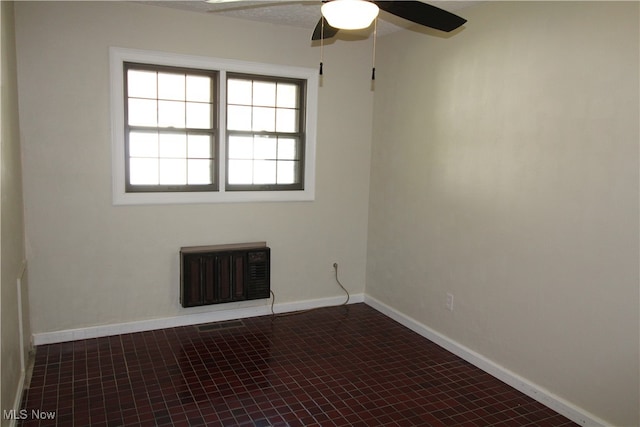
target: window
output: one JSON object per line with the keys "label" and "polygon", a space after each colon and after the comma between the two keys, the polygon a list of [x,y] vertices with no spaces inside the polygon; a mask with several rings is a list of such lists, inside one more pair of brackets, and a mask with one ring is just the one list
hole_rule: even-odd
{"label": "window", "polygon": [[227,78],[227,176],[226,189],[231,190],[249,190],[256,187],[260,189],[297,190],[303,189],[302,162],[304,150],[304,139],[303,124],[304,110],[302,106],[304,87],[303,82],[296,80],[273,79],[253,76],[242,76],[229,74]]}
{"label": "window", "polygon": [[245,201],[285,201],[314,200],[316,106],[317,102],[317,73],[315,69],[300,68],[161,53],[111,48],[112,150],[113,204],[238,202]]}
{"label": "window", "polygon": [[213,72],[125,63],[124,67],[125,91],[125,173],[127,192],[174,191],[217,191],[215,169],[216,136],[214,90],[217,74]]}

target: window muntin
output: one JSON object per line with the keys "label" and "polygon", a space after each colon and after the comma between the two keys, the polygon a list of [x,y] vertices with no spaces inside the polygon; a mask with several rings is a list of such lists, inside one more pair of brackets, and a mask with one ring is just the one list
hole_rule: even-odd
{"label": "window muntin", "polygon": [[124,62],[125,118],[125,168],[126,192],[183,191],[217,191],[216,168],[216,104],[214,89],[217,85],[217,72],[209,71]]}
{"label": "window muntin", "polygon": [[226,189],[230,191],[281,190],[300,190],[304,188],[304,108],[304,99],[305,85],[303,80],[287,79],[229,73],[227,80],[227,98],[226,107],[227,127],[226,132],[227,138]]}

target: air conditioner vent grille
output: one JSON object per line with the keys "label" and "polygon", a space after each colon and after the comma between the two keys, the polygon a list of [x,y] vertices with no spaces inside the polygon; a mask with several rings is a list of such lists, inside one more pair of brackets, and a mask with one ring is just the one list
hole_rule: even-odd
{"label": "air conditioner vent grille", "polygon": [[240,244],[213,246],[183,247],[180,252],[181,274],[180,300],[183,307],[188,307],[256,299],[270,298],[270,250],[264,242],[256,244]]}

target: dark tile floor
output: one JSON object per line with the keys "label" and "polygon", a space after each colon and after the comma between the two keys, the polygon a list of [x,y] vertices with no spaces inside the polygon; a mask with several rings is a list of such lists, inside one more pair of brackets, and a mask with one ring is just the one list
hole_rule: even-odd
{"label": "dark tile floor", "polygon": [[[32,379],[23,399],[20,425],[99,426],[143,425],[152,426],[370,426],[570,426],[572,422],[363,304],[322,309],[293,316],[252,318],[205,327],[183,327],[42,346],[38,347]],[[37,419],[52,416],[54,411],[55,420]]]}

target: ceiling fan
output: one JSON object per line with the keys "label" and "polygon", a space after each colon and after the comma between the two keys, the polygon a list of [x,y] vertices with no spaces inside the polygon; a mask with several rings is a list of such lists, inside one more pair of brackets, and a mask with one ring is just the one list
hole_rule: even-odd
{"label": "ceiling fan", "polygon": [[[464,24],[467,20],[450,12],[417,0],[386,1],[366,0],[322,0],[322,15],[315,28],[311,40],[320,40],[332,38],[341,30],[349,30],[366,28],[370,26],[377,16],[380,10],[423,26],[447,32],[453,31]],[[226,3],[237,2],[241,0],[205,0],[210,3]],[[266,0],[265,3],[274,3],[283,2],[278,0],[270,1]]]}
{"label": "ceiling fan", "polygon": [[[330,0],[323,1],[322,12],[323,16],[316,26],[311,40],[318,40],[335,36],[340,29],[356,29],[369,27],[377,15],[379,9],[391,14],[426,27],[432,28],[447,32],[453,31],[464,24],[467,20],[454,14],[439,8],[417,0],[390,1],[346,0]],[[349,26],[350,18],[361,18],[362,23]]]}
{"label": "ceiling fan", "polygon": [[[388,13],[426,27],[432,28],[446,32],[450,32],[462,26],[467,20],[447,11],[421,1],[415,0],[382,1],[372,0],[321,0],[322,5],[321,10],[322,15],[315,28],[312,37],[312,41],[320,40],[320,61],[319,74],[323,76],[323,41],[336,35],[339,30],[352,30],[368,28],[373,24],[373,54],[371,80],[375,80],[376,69],[375,64],[375,52],[377,28],[377,18],[380,9]],[[296,3],[316,2],[320,0],[263,0],[265,4],[272,3]],[[204,0],[207,2],[216,4],[238,2],[242,0]]]}

